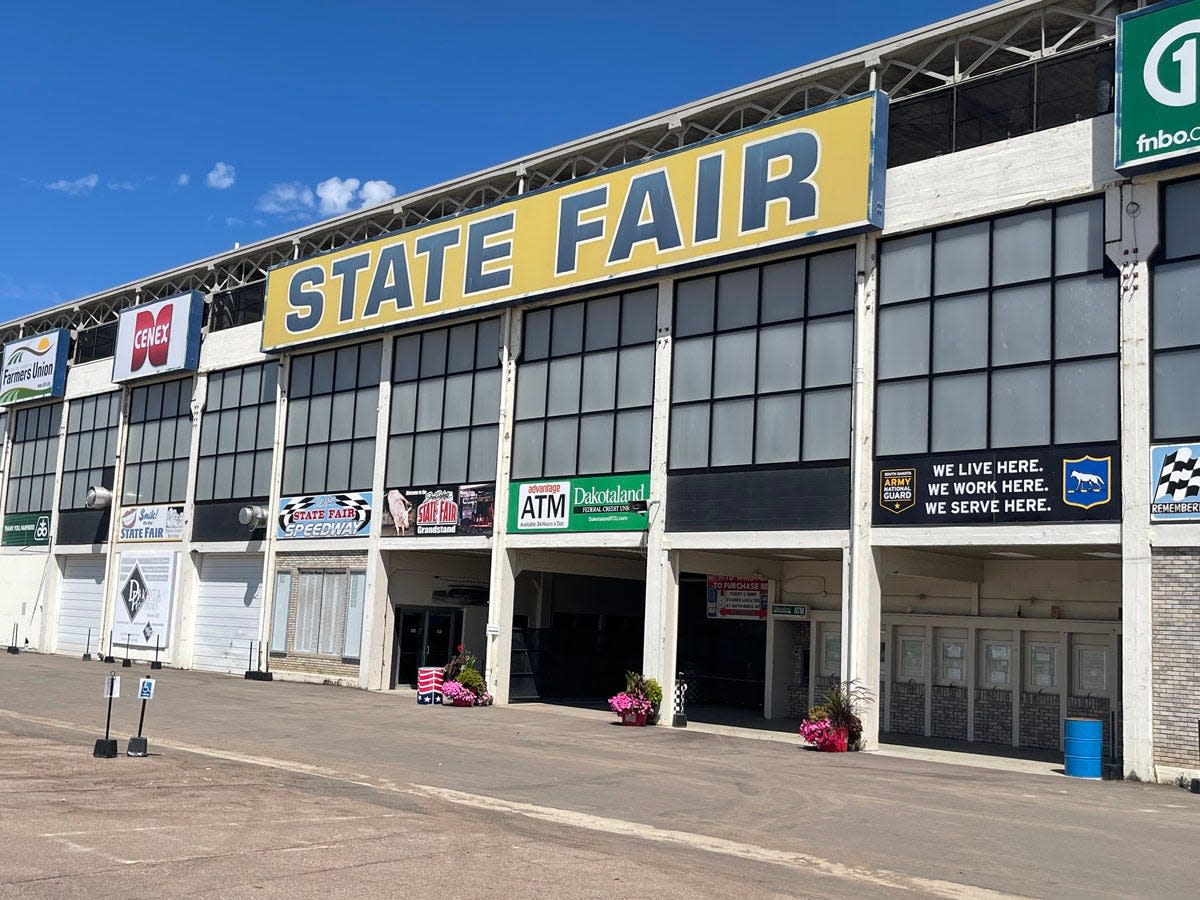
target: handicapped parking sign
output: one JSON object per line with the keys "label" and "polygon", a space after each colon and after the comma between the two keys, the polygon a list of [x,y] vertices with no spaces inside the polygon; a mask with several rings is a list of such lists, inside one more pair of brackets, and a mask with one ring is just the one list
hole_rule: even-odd
{"label": "handicapped parking sign", "polygon": [[141,678],[139,682],[139,699],[146,700],[153,699],[155,684],[155,680],[151,678]]}

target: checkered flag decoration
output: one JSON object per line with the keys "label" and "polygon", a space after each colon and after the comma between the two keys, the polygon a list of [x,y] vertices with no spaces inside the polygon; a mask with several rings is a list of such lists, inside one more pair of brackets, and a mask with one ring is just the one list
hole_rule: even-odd
{"label": "checkered flag decoration", "polygon": [[1178,501],[1200,496],[1200,458],[1193,457],[1189,447],[1182,447],[1165,456],[1161,469],[1154,501],[1167,498]]}
{"label": "checkered flag decoration", "polygon": [[311,496],[300,496],[292,499],[285,504],[281,509],[279,515],[279,526],[281,530],[286,532],[289,527],[292,523],[297,512],[308,508],[314,505],[316,497]]}
{"label": "checkered flag decoration", "polygon": [[366,528],[370,520],[371,512],[370,503],[363,495],[356,493],[345,493],[335,495],[335,501],[341,506],[355,510],[356,531],[361,531]]}

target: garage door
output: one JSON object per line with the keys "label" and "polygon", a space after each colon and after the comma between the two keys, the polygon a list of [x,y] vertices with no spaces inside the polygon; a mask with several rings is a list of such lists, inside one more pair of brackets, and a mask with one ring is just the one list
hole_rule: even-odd
{"label": "garage door", "polygon": [[247,669],[249,643],[259,641],[261,602],[261,583],[263,559],[260,555],[208,555],[202,561],[196,616],[193,662],[193,668],[212,671],[241,673]]}
{"label": "garage door", "polygon": [[66,558],[63,580],[61,586],[57,630],[57,652],[65,654],[82,654],[89,649],[89,629],[90,633],[90,652],[97,653],[100,641],[101,618],[103,609],[105,560],[103,556],[76,556]]}

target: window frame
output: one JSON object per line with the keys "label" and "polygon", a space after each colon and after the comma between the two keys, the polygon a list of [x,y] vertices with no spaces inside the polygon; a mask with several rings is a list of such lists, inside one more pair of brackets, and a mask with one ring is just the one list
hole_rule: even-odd
{"label": "window frame", "polygon": [[[307,567],[285,568],[276,570],[276,597],[273,608],[277,614],[281,605],[279,591],[286,577],[289,602],[284,607],[285,615],[294,620],[288,628],[284,650],[276,650],[274,644],[275,631],[273,625],[271,654],[278,657],[294,656],[322,660],[336,660],[345,664],[357,664],[361,661],[362,617],[366,594],[358,596],[357,637],[358,654],[351,656],[345,655],[352,637],[349,627],[352,623],[351,605],[356,581],[365,582],[366,569],[361,564],[342,567]],[[297,648],[297,637],[299,633],[303,584],[306,577],[320,576],[319,605],[316,614],[315,650]],[[341,641],[337,653],[321,651],[322,629],[325,618],[325,580],[331,577],[342,579],[335,601],[338,607],[334,614],[341,627]]]}
{"label": "window frame", "polygon": [[[522,322],[522,350],[517,366],[511,441],[513,481],[559,478],[592,477],[644,473],[650,469],[653,440],[654,373],[657,350],[657,327],[660,299],[657,286],[642,284],[619,292],[602,294],[526,310]],[[630,358],[624,352],[648,347],[651,361],[647,401],[621,406],[620,399],[622,360]],[[612,399],[608,405],[584,410],[587,360],[613,356]],[[624,415],[631,421],[635,415],[646,419],[644,466],[617,466],[619,422]],[[583,436],[585,423],[605,416],[612,420],[605,424],[610,441],[607,466],[582,472]],[[573,411],[551,413],[552,374],[556,362],[565,368],[573,362],[578,366],[578,389]],[[653,293],[654,324],[648,337],[627,340],[624,333],[629,298]],[[547,471],[548,434],[554,426],[573,428],[574,459],[569,472]],[[589,328],[592,311],[608,301],[616,301],[615,343],[589,348]],[[540,413],[520,416],[516,399],[521,396],[521,378],[539,364],[546,366]],[[577,308],[581,319],[579,349],[557,353],[554,346],[555,324],[558,317],[573,313]],[[526,469],[519,455],[518,433],[539,424],[541,429],[540,455],[536,472]],[[547,345],[544,353],[530,350],[528,338],[531,317],[546,314]]]}
{"label": "window frame", "polygon": [[[54,494],[64,402],[57,400],[53,402],[15,408],[11,438],[13,459],[8,467],[4,514],[54,513]],[[38,482],[39,506],[31,503],[34,481]],[[29,421],[30,416],[37,416],[31,436]],[[47,418],[45,434],[40,423],[44,412]],[[37,466],[37,460],[44,450],[44,464]],[[31,458],[26,462],[26,446],[30,447]],[[25,436],[18,436],[19,429],[25,431]],[[48,486],[49,496],[45,495]]]}
{"label": "window frame", "polygon": [[[457,487],[466,484],[495,482],[500,437],[499,422],[504,390],[500,352],[504,319],[490,316],[399,335],[393,338],[392,371],[387,375],[393,388],[386,434],[385,489]],[[465,424],[447,424],[446,384],[451,378],[466,376],[470,381]],[[475,421],[476,390],[482,374],[496,372],[498,385],[496,405],[485,418]],[[431,481],[416,479],[419,437],[437,435],[436,465],[437,477]],[[472,327],[470,367],[451,370],[450,345],[452,332],[464,327]],[[466,434],[463,478],[449,478],[445,468],[446,436]],[[431,428],[421,428],[421,403],[422,385],[440,384],[438,426]],[[472,477],[471,463],[474,444],[490,429],[495,435],[483,450],[487,471],[477,478]],[[399,372],[401,342],[416,340],[417,353],[412,366],[414,374],[402,376]],[[442,341],[442,362],[437,372],[424,372],[426,343]],[[404,414],[412,427],[403,427],[398,421],[398,389],[410,386],[413,394],[411,409]],[[482,324],[495,329],[497,345],[490,349],[480,342]],[[407,439],[407,478],[393,469],[403,467],[404,459],[396,456]]]}
{"label": "window frame", "polygon": [[1149,417],[1150,439],[1153,444],[1176,443],[1192,443],[1200,441],[1200,417],[1193,433],[1177,433],[1163,434],[1156,431],[1159,400],[1157,369],[1159,358],[1200,353],[1200,342],[1160,348],[1155,345],[1158,292],[1158,280],[1160,267],[1182,263],[1195,263],[1200,270],[1200,252],[1168,256],[1169,236],[1167,232],[1169,193],[1173,186],[1200,182],[1200,177],[1192,176],[1161,182],[1159,189],[1159,244],[1150,261],[1150,298],[1148,314],[1150,361],[1150,404]]}
{"label": "window frame", "polygon": [[[286,413],[283,426],[280,486],[282,496],[317,495],[372,490],[374,465],[379,439],[378,417],[382,372],[383,338],[342,345],[292,357],[288,369]],[[334,406],[337,399],[347,396],[354,412],[347,437],[333,438]],[[330,449],[346,447],[348,455],[345,482],[330,482]],[[328,399],[330,412],[323,426],[328,431],[324,437],[313,437],[310,433],[315,421],[310,412],[313,400]],[[355,352],[354,387],[338,388],[338,359],[348,351]],[[374,377],[363,371],[363,351],[372,347],[380,366]],[[313,390],[318,363],[329,362],[328,389]],[[314,462],[323,454],[322,477],[319,486],[309,480],[310,453]],[[355,451],[367,456],[366,471],[355,477]],[[366,421],[359,422],[360,397],[369,396],[373,391],[375,400],[362,411]],[[291,479],[298,458],[300,471],[295,482]],[[297,384],[302,377],[308,382],[302,390]]]}
{"label": "window frame", "polygon": [[[75,398],[69,401],[67,409],[67,427],[64,438],[63,464],[60,478],[61,482],[58,504],[59,511],[80,510],[84,508],[87,488],[93,485],[100,485],[110,490],[114,489],[124,391],[118,390]],[[109,405],[109,424],[97,427],[94,421],[92,427],[72,429],[72,413],[89,402],[94,405],[102,397],[106,398]],[[83,452],[83,436],[88,435],[94,443],[97,432],[106,432],[105,441],[106,448],[100,465],[95,465],[96,460],[89,458],[92,464],[82,466],[78,464]],[[80,473],[88,473],[81,497],[67,486],[72,483],[72,476],[77,480]],[[76,462],[73,466],[70,461],[70,444],[72,437],[77,438]],[[92,478],[92,473],[99,473],[96,477]]]}
{"label": "window frame", "polygon": [[[1060,645],[1057,641],[1039,640],[1025,640],[1024,688],[1028,692],[1058,693],[1061,689],[1061,682],[1059,661],[1060,655],[1059,651]],[[1051,683],[1047,685],[1038,685],[1035,657],[1037,651],[1050,651],[1050,675]]]}
{"label": "window frame", "polygon": [[[981,687],[985,689],[1004,690],[1013,690],[1013,666],[1014,646],[1012,640],[1002,639],[984,638],[981,643],[980,665]],[[1003,682],[994,681],[989,677],[991,670],[989,665],[992,661],[992,655],[990,651],[992,647],[1006,647],[1007,653],[1003,660],[1006,664],[1004,668],[1005,678]]]}
{"label": "window frame", "polygon": [[[194,498],[197,503],[256,499],[270,496],[273,450],[276,427],[276,403],[280,365],[275,359],[207,373],[206,405],[201,416]],[[258,370],[259,385],[258,400],[243,405],[240,395],[246,374],[252,370]],[[242,420],[247,411],[254,411],[254,444],[249,450],[241,445],[238,436]],[[251,469],[249,493],[233,493],[233,486],[238,483],[238,466],[248,463]],[[238,375],[239,397],[236,405],[225,406],[224,390],[234,372]],[[220,447],[225,425],[233,421],[233,449],[222,451]],[[262,399],[267,373],[272,370],[274,374],[275,387],[268,399]],[[230,491],[227,495],[217,496],[217,483],[223,483],[226,475],[230,480]],[[213,404],[215,379],[219,379],[222,394],[220,407]],[[264,416],[269,417],[266,445],[260,447]],[[206,437],[216,428],[211,451],[206,451]],[[222,472],[222,462],[229,459],[229,471]],[[205,491],[205,480],[212,480],[212,491]],[[224,417],[229,411],[235,413],[231,420]],[[259,467],[265,463],[265,472],[260,476]],[[255,490],[256,483],[264,488],[260,491]]]}
{"label": "window frame", "polygon": [[[885,342],[884,322],[890,311],[925,306],[929,332],[923,373],[881,377],[877,364],[874,388],[874,458],[882,460],[949,453],[968,453],[998,450],[1008,452],[1031,448],[1118,443],[1121,427],[1119,283],[1101,244],[1099,265],[1065,273],[1058,273],[1058,235],[1060,214],[1073,207],[1099,202],[1102,229],[1106,202],[1103,194],[1088,195],[893,236],[880,243],[878,270],[880,279],[876,321],[876,361]],[[1058,415],[1056,404],[1059,373],[1078,364],[1108,363],[1116,375],[1114,434],[1109,438],[1057,439]],[[1116,333],[1111,351],[1078,355],[1060,355],[1056,333],[1060,283],[1100,277],[1116,294]],[[1010,291],[1047,286],[1048,290],[1048,349],[1045,357],[1002,363],[995,362],[996,296]],[[997,374],[1044,371],[1048,384],[1046,429],[1048,441],[1041,443],[1006,443],[997,441],[994,385]],[[956,378],[983,376],[986,407],[984,444],[950,449],[935,449],[935,386]],[[996,284],[995,234],[998,223],[1047,210],[1050,214],[1049,275]],[[935,366],[937,307],[981,295],[986,297],[986,358],[980,365],[942,370]],[[936,281],[939,235],[963,226],[987,224],[987,260],[985,285],[938,292]],[[923,448],[879,451],[886,405],[879,402],[881,389],[893,385],[924,385],[925,425]],[[929,235],[927,294],[889,302],[882,301],[884,249],[889,243]]]}
{"label": "window frame", "polygon": [[[150,505],[186,503],[189,495],[189,467],[194,426],[191,405],[195,392],[195,375],[191,373],[181,377],[132,386],[129,390],[128,408],[122,459],[122,477],[120,507]],[[182,451],[176,450],[171,457],[161,457],[158,452],[163,424],[170,421],[175,434],[173,446],[179,448],[179,428],[186,428],[187,434]],[[181,471],[183,479],[178,491],[168,490],[168,496],[160,496],[157,490],[157,468],[168,462],[171,467],[169,488],[174,488],[177,468]],[[171,416],[162,415],[163,393],[169,385],[179,384],[176,411]],[[142,492],[142,477],[146,471],[154,471],[151,479],[152,489],[148,498]],[[153,448],[145,445],[147,426],[155,424]],[[153,393],[157,393],[159,413],[155,416],[148,414]],[[131,471],[136,468],[137,474],[135,493],[130,498]],[[134,428],[142,428],[138,433],[141,443],[134,451],[133,438]],[[140,404],[144,411],[136,412]]]}
{"label": "window frame", "polygon": [[[678,411],[706,409],[707,441],[704,465],[680,465],[671,457],[672,440],[668,439],[668,473],[673,474],[712,472],[765,471],[806,467],[829,467],[849,462],[850,442],[848,434],[845,456],[805,455],[805,421],[811,397],[833,397],[844,392],[848,419],[852,424],[855,354],[858,323],[857,298],[859,264],[856,246],[843,244],[807,254],[777,258],[751,266],[715,271],[673,281],[672,344],[669,433],[675,433]],[[787,326],[800,326],[803,330],[798,387],[761,392],[763,332]],[[762,401],[777,401],[797,397],[801,408],[796,423],[798,459],[757,462]],[[844,380],[809,384],[809,367],[813,325],[839,321],[849,321],[849,361]],[[751,403],[749,462],[714,464],[714,411],[719,404],[741,403]],[[849,309],[812,313],[813,261],[848,253],[852,256]],[[749,391],[717,395],[718,338],[746,333],[754,335],[753,383]],[[764,271],[772,267],[803,262],[802,313],[764,322]],[[709,384],[706,398],[677,400],[674,393],[680,343],[706,339],[710,342],[708,368]],[[755,272],[756,288],[755,310],[752,321],[725,328],[719,327],[720,279],[751,271]],[[711,329],[679,335],[680,291],[685,285],[713,278],[713,318]]]}
{"label": "window frame", "polygon": [[[937,684],[944,686],[964,687],[967,682],[967,642],[965,638],[949,637],[940,637],[938,641],[938,673]],[[946,659],[958,659],[959,677],[953,678],[947,674]],[[952,645],[957,645],[959,649],[959,657],[947,657],[947,648]]]}

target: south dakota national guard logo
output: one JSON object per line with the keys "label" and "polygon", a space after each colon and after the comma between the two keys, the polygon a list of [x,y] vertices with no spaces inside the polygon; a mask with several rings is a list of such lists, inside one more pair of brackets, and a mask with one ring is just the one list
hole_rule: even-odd
{"label": "south dakota national guard logo", "polygon": [[879,502],[881,507],[897,515],[915,507],[916,489],[916,468],[905,468],[903,469],[884,469],[879,474]]}
{"label": "south dakota national guard logo", "polygon": [[1111,464],[1111,457],[1097,458],[1086,456],[1076,459],[1063,459],[1063,500],[1067,505],[1088,509],[1108,503],[1111,498],[1110,484]]}

